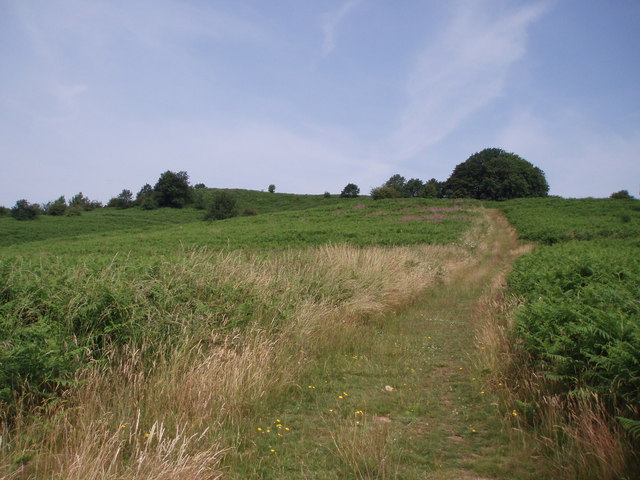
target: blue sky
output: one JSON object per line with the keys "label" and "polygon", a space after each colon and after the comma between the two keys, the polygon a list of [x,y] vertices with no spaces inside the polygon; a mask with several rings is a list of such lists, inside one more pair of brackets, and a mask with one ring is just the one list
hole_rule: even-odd
{"label": "blue sky", "polygon": [[638,197],[640,182],[640,1],[550,0],[537,1],[467,0],[438,1],[414,0],[1,0],[0,9],[0,205],[11,206],[20,198],[40,203],[79,192],[103,202],[126,188],[136,192],[146,183],[153,184],[164,170],[188,171],[192,182],[214,187],[265,189],[273,182],[281,193],[339,193],[348,182],[357,183],[365,193],[396,173],[412,178],[446,180],[455,166],[485,147],[498,147],[516,153],[544,170],[553,194],[569,197],[604,197],[623,188]]}

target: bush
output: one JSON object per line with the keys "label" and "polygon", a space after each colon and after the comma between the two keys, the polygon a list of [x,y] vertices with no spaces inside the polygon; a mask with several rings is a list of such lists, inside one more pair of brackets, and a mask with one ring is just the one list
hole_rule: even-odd
{"label": "bush", "polygon": [[371,196],[374,200],[394,198],[399,198],[403,195],[398,190],[393,187],[385,186],[384,185],[379,187],[374,188],[371,192]]}
{"label": "bush", "polygon": [[11,210],[11,215],[14,219],[22,221],[25,220],[34,220],[40,212],[37,204],[30,204],[27,200],[23,199],[17,201],[15,206]]}
{"label": "bush", "polygon": [[72,197],[69,203],[69,207],[75,207],[79,208],[84,211],[90,211],[102,207],[101,202],[97,201],[93,201],[88,198],[84,196],[82,192],[80,192]]}
{"label": "bush", "polygon": [[194,189],[192,193],[193,207],[199,210],[204,210],[210,205],[213,198],[213,193],[210,189],[202,188]]}
{"label": "bush", "polygon": [[43,210],[46,215],[55,216],[61,216],[65,214],[67,206],[65,198],[66,197],[62,196],[55,201],[45,204]]}
{"label": "bush", "polygon": [[253,216],[258,215],[258,213],[256,209],[252,207],[248,207],[244,209],[241,214],[243,216]]}
{"label": "bush", "polygon": [[270,184],[268,187],[268,192],[271,193],[275,193],[276,186],[274,184]]}
{"label": "bush", "polygon": [[611,199],[632,199],[633,197],[631,196],[627,190],[620,190],[620,191],[612,193],[610,196]]}
{"label": "bush", "polygon": [[133,199],[133,193],[127,189],[123,189],[121,193],[116,197],[111,198],[106,206],[122,209],[130,208],[136,205]]}
{"label": "bush", "polygon": [[5,207],[0,207],[0,217],[5,217],[10,215],[10,209],[9,209]]}
{"label": "bush", "polygon": [[221,220],[237,216],[237,208],[235,199],[232,196],[225,192],[217,192],[214,196],[213,200],[207,212],[204,217],[204,220]]}
{"label": "bush", "polygon": [[70,207],[66,209],[65,216],[69,217],[78,216],[82,215],[82,214],[84,210],[77,206],[73,206],[75,207]]}

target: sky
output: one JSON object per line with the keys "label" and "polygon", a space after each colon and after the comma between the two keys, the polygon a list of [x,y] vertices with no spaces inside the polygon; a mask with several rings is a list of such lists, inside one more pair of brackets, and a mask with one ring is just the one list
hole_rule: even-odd
{"label": "sky", "polygon": [[411,178],[446,180],[457,165],[484,148],[497,147],[519,155],[544,171],[552,194],[567,197],[605,197],[624,188],[638,198],[640,191],[640,4],[637,0],[242,0],[0,0],[0,204],[11,208],[19,198],[39,204],[81,192],[90,199],[106,202],[126,188],[136,193],[146,183],[153,185],[163,171],[187,171],[192,184],[203,183],[209,187],[265,190],[274,183],[278,192],[318,194],[339,193],[348,182],[357,184],[364,195],[396,173]]}

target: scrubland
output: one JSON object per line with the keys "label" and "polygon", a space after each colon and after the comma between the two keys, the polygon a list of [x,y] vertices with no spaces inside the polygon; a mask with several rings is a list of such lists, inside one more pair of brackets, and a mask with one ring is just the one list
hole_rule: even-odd
{"label": "scrubland", "polygon": [[0,477],[9,479],[356,478],[632,478],[637,459],[638,325],[638,210],[635,202],[529,200],[487,205],[502,208],[526,245],[500,216],[474,202],[412,200],[326,199],[318,207],[286,196],[286,211],[277,211],[277,195],[268,194],[271,203],[260,215],[209,223],[196,210],[122,211],[105,209],[70,218],[45,218],[27,223],[0,218],[4,235],[0,241],[0,408]]}

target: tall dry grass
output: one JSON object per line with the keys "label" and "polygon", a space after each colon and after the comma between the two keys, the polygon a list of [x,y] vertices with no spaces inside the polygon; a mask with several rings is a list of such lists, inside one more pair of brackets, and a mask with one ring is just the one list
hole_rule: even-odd
{"label": "tall dry grass", "polygon": [[[7,479],[214,479],[223,476],[233,453],[246,441],[245,433],[253,429],[253,420],[297,392],[302,378],[322,357],[357,335],[357,325],[414,300],[423,290],[472,261],[467,249],[454,246],[430,246],[353,248],[344,244],[268,255],[200,251],[185,253],[180,259],[164,266],[151,285],[136,281],[130,287],[138,292],[154,287],[164,295],[189,292],[200,299],[197,310],[170,298],[156,298],[154,308],[136,314],[147,322],[168,322],[179,327],[179,339],[171,338],[160,344],[151,336],[146,341],[113,348],[102,360],[78,374],[78,384],[55,403],[27,412],[2,426],[0,449],[0,475]],[[233,317],[212,320],[203,305],[209,292],[224,283],[252,297],[252,321],[244,328],[231,328]]]}

